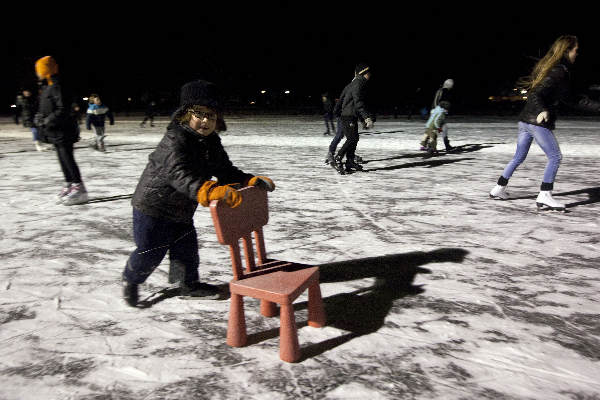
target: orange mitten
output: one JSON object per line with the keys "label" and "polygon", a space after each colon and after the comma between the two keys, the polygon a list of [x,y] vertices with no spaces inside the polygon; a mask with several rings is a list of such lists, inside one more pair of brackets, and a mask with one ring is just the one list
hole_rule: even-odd
{"label": "orange mitten", "polygon": [[197,201],[203,206],[209,206],[212,200],[223,200],[229,207],[234,208],[238,206],[242,203],[242,196],[237,190],[230,185],[221,185],[219,186],[217,182],[210,180],[204,183],[197,193]]}
{"label": "orange mitten", "polygon": [[275,185],[273,181],[269,178],[264,176],[255,176],[249,180],[248,183],[249,186],[255,186],[263,190],[269,191],[270,192],[274,190],[275,190]]}

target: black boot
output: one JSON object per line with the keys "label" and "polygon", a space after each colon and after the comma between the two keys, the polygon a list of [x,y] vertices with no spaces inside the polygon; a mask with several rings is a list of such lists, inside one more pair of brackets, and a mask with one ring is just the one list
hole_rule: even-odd
{"label": "black boot", "polygon": [[330,152],[328,152],[327,157],[325,161],[326,164],[330,164],[334,163],[334,154]]}
{"label": "black boot", "polygon": [[446,151],[449,152],[453,150],[455,148],[451,146],[448,138],[446,136],[443,140],[445,147]]}
{"label": "black boot", "polygon": [[346,171],[350,171],[354,169],[354,170],[361,171],[363,170],[363,167],[359,164],[358,164],[353,160],[347,160],[345,166]]}
{"label": "black boot", "polygon": [[137,304],[139,299],[138,290],[138,286],[139,285],[130,283],[125,280],[123,282],[123,297],[127,304],[135,308]]}

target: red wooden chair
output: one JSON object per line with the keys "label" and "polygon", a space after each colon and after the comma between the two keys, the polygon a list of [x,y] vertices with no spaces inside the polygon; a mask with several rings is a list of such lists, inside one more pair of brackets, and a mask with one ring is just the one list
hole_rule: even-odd
{"label": "red wooden chair", "polygon": [[[243,296],[248,296],[261,300],[261,314],[272,318],[277,312],[276,304],[280,304],[280,358],[287,362],[294,362],[301,358],[293,306],[293,302],[308,288],[308,326],[321,327],[325,325],[325,313],[319,285],[319,267],[278,260],[267,260],[262,227],[268,223],[268,200],[266,191],[253,187],[240,189],[243,199],[242,204],[235,208],[230,208],[222,202],[212,200],[210,209],[219,242],[230,247],[233,272],[233,279],[229,284],[231,296],[227,336],[227,344],[236,347],[244,346],[247,340]],[[245,269],[242,264],[239,241],[243,241]],[[253,247],[252,232],[256,249],[256,261]]]}

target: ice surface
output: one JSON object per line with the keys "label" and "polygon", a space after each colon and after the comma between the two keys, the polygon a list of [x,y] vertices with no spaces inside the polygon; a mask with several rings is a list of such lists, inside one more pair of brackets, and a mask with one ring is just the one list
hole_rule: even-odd
{"label": "ice surface", "polygon": [[[146,281],[141,294],[151,307],[132,309],[121,300],[120,274],[132,246],[130,198],[149,154],[163,134],[167,120],[159,120],[154,128],[140,128],[138,119],[120,117],[115,126],[107,126],[106,154],[87,148],[93,134],[84,130],[75,154],[92,200],[86,205],[69,207],[53,204],[63,180],[54,152],[35,152],[29,132],[6,119],[0,122],[0,398],[5,399],[364,399],[485,399],[600,398],[600,244],[599,123],[592,119],[561,120],[555,130],[564,156],[555,187],[556,198],[567,204],[567,213],[536,210],[535,201],[546,160],[535,143],[526,162],[517,170],[509,185],[512,201],[492,201],[487,196],[515,149],[516,122],[513,118],[475,119],[453,117],[448,136],[463,151],[426,160],[418,149],[424,121],[380,118],[373,132],[363,132],[357,152],[365,159],[365,172],[341,176],[323,163],[331,137],[322,135],[325,127],[320,117],[228,116],[223,141],[233,162],[243,170],[272,177],[278,189],[269,195],[271,218],[265,232],[269,257],[321,265],[321,285],[329,321],[327,328],[307,327],[306,296],[299,298],[296,315],[303,359],[292,365],[279,361],[278,320],[261,318],[257,301],[246,301],[246,317],[252,345],[234,349],[225,344],[229,300],[189,301],[169,295],[166,262]],[[208,282],[225,285],[231,278],[228,250],[217,243],[208,210],[201,207],[194,218],[200,241],[201,277]]]}

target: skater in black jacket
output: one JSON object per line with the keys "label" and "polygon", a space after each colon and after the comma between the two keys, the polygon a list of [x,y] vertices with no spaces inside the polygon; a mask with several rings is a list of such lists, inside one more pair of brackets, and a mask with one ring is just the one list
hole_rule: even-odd
{"label": "skater in black jacket", "polygon": [[324,135],[328,135],[332,133],[336,132],[333,120],[334,120],[333,110],[334,108],[334,104],[329,96],[329,93],[323,93],[322,96],[323,110],[324,120],[326,128]]}
{"label": "skater in black jacket", "polygon": [[50,55],[37,60],[35,67],[35,71],[42,84],[42,89],[40,94],[38,110],[34,118],[34,123],[38,129],[40,140],[54,144],[65,180],[65,185],[58,196],[58,204],[71,205],[86,203],[88,199],[88,194],[82,180],[79,168],[74,157],[74,144],[80,140],[80,132],[78,124],[73,114],[71,98],[67,89],[61,84],[58,74],[58,64]]}
{"label": "skater in black jacket", "polygon": [[526,103],[519,117],[517,147],[514,157],[507,165],[499,178],[495,187],[490,191],[490,197],[498,199],[508,199],[510,195],[506,191],[508,181],[518,166],[525,160],[532,142],[534,138],[546,155],[548,159],[536,203],[538,207],[547,206],[553,209],[564,210],[565,205],[555,200],[552,196],[553,184],[562,158],[562,154],[556,138],[553,132],[557,115],[558,108],[561,103],[570,107],[589,112],[600,113],[600,103],[583,96],[571,93],[571,83],[570,68],[574,63],[578,53],[578,39],[574,36],[566,35],[558,38],[543,58],[539,60],[529,77],[520,81],[518,85],[528,90]]}
{"label": "skater in black jacket", "polygon": [[[336,168],[341,173],[353,170],[362,170],[362,166],[355,161],[355,153],[359,139],[358,126],[359,119],[363,123],[365,128],[369,129],[373,127],[375,118],[368,108],[366,102],[366,86],[368,81],[371,77],[371,71],[369,66],[365,64],[358,64],[355,70],[355,77],[343,90],[339,100],[334,110],[334,115],[340,115],[339,123],[342,132],[346,139],[345,143],[334,158]],[[346,159],[345,165],[342,166],[344,158]]]}
{"label": "skater in black jacket", "polygon": [[244,200],[236,188],[252,185],[270,191],[276,189],[273,181],[267,177],[248,174],[233,165],[221,143],[218,133],[226,130],[216,86],[207,81],[193,81],[184,85],[181,90],[180,106],[175,112],[164,136],[155,150],[151,154],[133,195],[133,231],[136,248],[130,255],[123,272],[124,286],[124,298],[129,305],[136,306],[138,299],[138,285],[144,282],[169,252],[171,283],[179,282],[181,294],[185,296],[215,298],[219,296],[218,287],[199,281],[198,237],[192,220],[198,204],[207,207],[212,200],[221,200],[231,207],[237,207]]}

